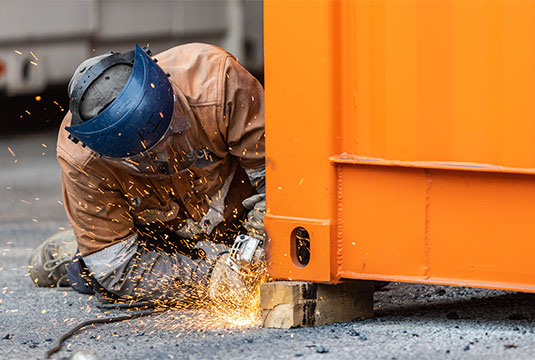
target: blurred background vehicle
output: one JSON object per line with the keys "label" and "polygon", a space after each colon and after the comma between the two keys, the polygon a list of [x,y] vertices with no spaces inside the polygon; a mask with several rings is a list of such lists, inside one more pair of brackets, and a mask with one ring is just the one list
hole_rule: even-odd
{"label": "blurred background vehicle", "polygon": [[263,82],[263,4],[261,0],[0,0],[0,105],[3,109],[1,134],[23,131],[31,131],[55,128],[68,108],[66,85],[77,65],[85,59],[111,50],[121,52],[133,49],[133,44],[148,45],[154,54],[173,46],[190,42],[204,42],[222,47],[234,54],[247,69]]}

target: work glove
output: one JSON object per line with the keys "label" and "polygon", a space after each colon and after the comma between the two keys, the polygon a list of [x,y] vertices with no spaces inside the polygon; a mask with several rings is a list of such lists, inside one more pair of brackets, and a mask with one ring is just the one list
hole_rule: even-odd
{"label": "work glove", "polygon": [[243,200],[242,204],[246,209],[250,210],[247,215],[247,219],[244,226],[248,232],[247,236],[248,235],[262,240],[265,238],[264,223],[264,218],[266,211],[266,207],[265,194],[257,194]]}

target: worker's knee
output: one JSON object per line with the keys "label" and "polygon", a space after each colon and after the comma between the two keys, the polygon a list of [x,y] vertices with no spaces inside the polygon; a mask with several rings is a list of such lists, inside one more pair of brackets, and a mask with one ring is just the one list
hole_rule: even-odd
{"label": "worker's knee", "polygon": [[138,246],[137,237],[133,236],[129,239],[113,245],[98,252],[85,257],[84,259],[97,285],[96,291],[105,297],[112,297],[131,300],[159,300],[181,302],[205,296],[210,267],[208,262],[198,259],[194,260],[187,256],[177,253],[168,253],[161,251],[148,251]]}

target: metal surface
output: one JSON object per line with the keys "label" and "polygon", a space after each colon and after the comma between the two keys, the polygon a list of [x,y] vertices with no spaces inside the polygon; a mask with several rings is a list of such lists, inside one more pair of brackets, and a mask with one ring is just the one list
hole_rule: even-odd
{"label": "metal surface", "polygon": [[[535,65],[535,1],[313,1],[304,6],[299,2],[265,1],[266,104],[267,174],[267,205],[266,226],[270,239],[268,246],[269,271],[273,277],[284,279],[336,282],[344,278],[395,280],[535,291],[535,268],[531,265],[535,247],[532,220],[535,214],[535,110],[533,105]],[[310,233],[310,263],[304,267],[291,259],[292,231],[301,225]]]}

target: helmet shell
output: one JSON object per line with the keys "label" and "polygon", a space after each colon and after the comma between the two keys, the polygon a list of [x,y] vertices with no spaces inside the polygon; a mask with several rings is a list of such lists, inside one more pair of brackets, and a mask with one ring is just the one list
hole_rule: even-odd
{"label": "helmet shell", "polygon": [[76,140],[78,140],[100,155],[113,158],[121,158],[131,156],[142,152],[156,144],[164,135],[168,128],[173,115],[174,103],[174,94],[168,75],[136,44],[132,71],[129,78],[121,92],[113,102],[99,114],[87,121],[67,127],[66,128]]}

